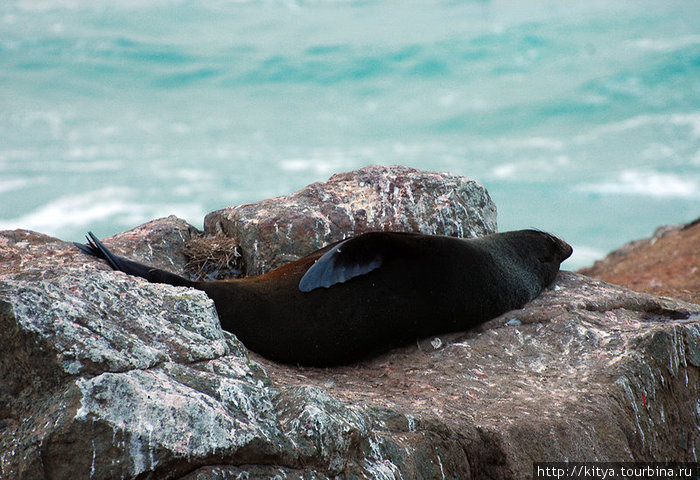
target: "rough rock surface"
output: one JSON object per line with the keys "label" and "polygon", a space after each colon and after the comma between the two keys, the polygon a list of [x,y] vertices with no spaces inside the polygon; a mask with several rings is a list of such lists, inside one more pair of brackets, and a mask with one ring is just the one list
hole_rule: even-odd
{"label": "rough rock surface", "polygon": [[700,219],[685,225],[660,227],[650,238],[632,242],[611,253],[591,267],[580,270],[583,274],[612,283],[625,286],[634,290],[653,294],[672,297],[700,304]]}
{"label": "rough rock surface", "polygon": [[[234,336],[220,330],[212,302],[200,291],[153,284],[112,271],[103,262],[82,255],[71,245],[30,231],[0,232],[0,442],[0,478],[37,479],[118,478],[207,480],[236,478],[325,479],[520,479],[532,476],[532,462],[546,460],[666,460],[697,461],[700,444],[700,306],[638,293],[569,272],[561,272],[554,286],[521,310],[507,313],[475,331],[427,340],[351,367],[312,370],[278,365],[248,353]],[[126,234],[112,238],[107,244],[150,254],[144,243],[156,229],[153,223],[143,235]],[[174,252],[154,252],[154,256],[174,257]]]}
{"label": "rough rock surface", "polygon": [[364,232],[382,230],[409,231],[463,237],[472,237],[496,232],[496,208],[483,185],[471,179],[446,173],[427,172],[401,166],[370,166],[354,171],[333,175],[326,183],[314,183],[295,193],[255,203],[231,207],[210,213],[205,219],[205,235],[223,234],[238,240],[248,275],[258,275],[300,258],[330,243]]}

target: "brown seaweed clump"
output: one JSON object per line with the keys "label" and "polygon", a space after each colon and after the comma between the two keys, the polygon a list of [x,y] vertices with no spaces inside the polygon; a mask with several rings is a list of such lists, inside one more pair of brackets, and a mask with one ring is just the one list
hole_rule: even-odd
{"label": "brown seaweed clump", "polygon": [[233,278],[240,278],[245,276],[245,264],[240,247],[234,239],[223,235],[217,235],[208,237],[193,238],[187,244],[184,251],[187,260],[185,271],[193,280],[221,280]]}

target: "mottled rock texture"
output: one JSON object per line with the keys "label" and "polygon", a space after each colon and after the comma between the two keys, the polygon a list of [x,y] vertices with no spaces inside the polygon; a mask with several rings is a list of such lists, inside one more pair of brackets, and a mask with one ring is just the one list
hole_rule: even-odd
{"label": "mottled rock texture", "polygon": [[[357,365],[330,369],[297,368],[275,364],[247,351],[234,335],[221,330],[213,304],[201,291],[149,283],[111,270],[104,262],[82,254],[72,245],[38,233],[18,230],[0,234],[0,478],[29,480],[91,478],[219,480],[230,479],[521,479],[531,477],[533,461],[629,461],[660,460],[697,461],[700,439],[700,305],[638,293],[570,272],[561,272],[554,285],[522,309],[492,320],[473,331],[426,339]],[[116,253],[178,272],[183,269],[185,245],[198,231],[172,216],[105,240]],[[470,235],[496,226],[457,226],[458,213],[439,215],[430,210],[412,214],[420,225],[440,225],[454,234]],[[314,229],[288,252],[308,252],[326,239]],[[375,218],[383,208],[375,204],[367,218]],[[396,187],[416,198],[415,187]]]}
{"label": "mottled rock texture", "polygon": [[688,224],[661,227],[649,238],[632,242],[614,251],[591,267],[580,270],[583,274],[609,282],[625,286],[638,291],[677,298],[700,304],[700,219]]}
{"label": "mottled rock texture", "polygon": [[[325,479],[455,479],[488,478],[515,479],[531,477],[532,461],[550,460],[696,460],[700,445],[700,306],[629,291],[570,272],[561,273],[554,286],[521,310],[507,313],[474,331],[425,341],[354,366],[331,369],[305,369],[278,365],[248,353],[236,338],[220,329],[212,303],[202,292],[149,283],[110,270],[103,262],[84,256],[69,244],[30,231],[0,233],[0,447],[0,477],[21,479],[134,478],[206,480],[238,478]],[[107,240],[112,247],[148,252],[143,243],[154,234],[146,228]]]}
{"label": "mottled rock texture", "polygon": [[235,239],[240,246],[247,275],[258,275],[300,258],[330,243],[361,233],[380,230],[409,231],[463,237],[472,237],[496,232],[496,208],[483,185],[466,177],[443,173],[428,172],[400,166],[370,166],[354,171],[333,175],[326,183],[314,183],[292,194],[255,203],[231,207],[211,213],[205,218],[205,235],[223,234]]}

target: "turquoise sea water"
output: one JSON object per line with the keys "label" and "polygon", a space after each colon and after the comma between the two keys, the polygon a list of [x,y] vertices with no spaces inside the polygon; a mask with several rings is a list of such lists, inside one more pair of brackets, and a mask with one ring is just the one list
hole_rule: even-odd
{"label": "turquoise sea water", "polygon": [[371,164],[400,164],[467,175],[484,183],[498,206],[500,230],[535,227],[555,232],[573,244],[576,254],[567,267],[582,267],[629,240],[649,235],[658,225],[685,222],[700,216],[700,3],[696,1],[419,1],[317,1],[313,2],[144,0],[4,0],[0,5],[0,229],[28,228],[78,241],[87,229],[106,236],[159,216],[177,214],[199,227],[205,213],[219,208],[285,194],[336,173]]}

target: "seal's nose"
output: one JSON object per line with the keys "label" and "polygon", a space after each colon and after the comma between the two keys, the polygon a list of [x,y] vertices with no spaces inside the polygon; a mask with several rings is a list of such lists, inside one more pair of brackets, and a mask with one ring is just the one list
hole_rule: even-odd
{"label": "seal's nose", "polygon": [[560,256],[561,258],[560,262],[562,262],[571,256],[573,252],[573,248],[566,242],[558,238],[559,242]]}

